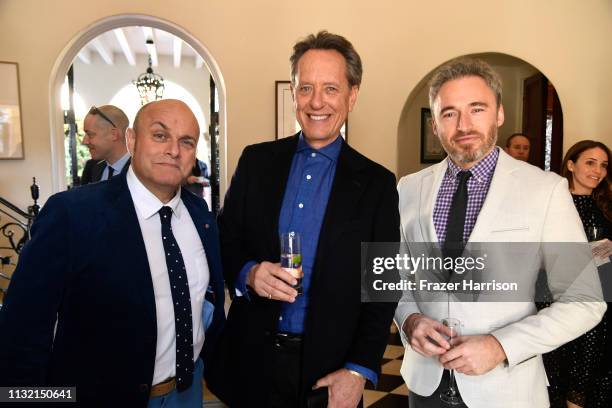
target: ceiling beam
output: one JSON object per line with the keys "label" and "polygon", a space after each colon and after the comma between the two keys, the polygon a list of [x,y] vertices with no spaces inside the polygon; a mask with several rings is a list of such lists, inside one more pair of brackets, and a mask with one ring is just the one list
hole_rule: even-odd
{"label": "ceiling beam", "polygon": [[147,52],[151,57],[152,65],[156,67],[158,66],[158,55],[157,50],[155,44],[155,35],[153,29],[150,27],[142,27],[143,34],[145,39],[145,42],[150,41],[150,43],[146,43]]}
{"label": "ceiling beam", "polygon": [[129,65],[134,66],[136,63],[134,54],[130,47],[128,41],[122,28],[118,28],[113,30],[114,33],[119,43],[127,61]]}
{"label": "ceiling beam", "polygon": [[181,61],[182,45],[182,40],[178,37],[174,36],[173,39],[173,47],[174,63],[174,67],[176,68],[180,68]]}
{"label": "ceiling beam", "polygon": [[90,64],[91,62],[91,54],[89,50],[85,48],[83,48],[78,54],[77,56],[82,62],[86,64]]}
{"label": "ceiling beam", "polygon": [[100,56],[105,62],[105,63],[109,65],[113,65],[114,60],[113,59],[113,55],[112,51],[107,48],[101,41],[98,36],[91,41],[92,46],[96,49],[96,50]]}

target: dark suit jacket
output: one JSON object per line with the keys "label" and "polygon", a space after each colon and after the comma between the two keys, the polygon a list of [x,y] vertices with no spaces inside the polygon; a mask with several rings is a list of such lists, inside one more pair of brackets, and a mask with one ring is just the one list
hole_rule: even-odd
{"label": "dark suit jacket", "polygon": [[[85,164],[81,177],[80,181],[80,185],[84,185],[100,181],[104,170],[108,166],[104,160],[98,161],[99,160],[89,159]],[[129,167],[131,160],[132,159],[128,159],[121,172],[121,173],[125,173]]]}
{"label": "dark suit jacket", "polygon": [[[396,303],[360,303],[360,243],[371,241],[399,242],[398,198],[394,174],[366,158],[344,143],[338,159],[336,172],[320,234],[312,280],[309,308],[305,323],[302,381],[303,394],[307,392],[319,378],[343,367],[346,362],[357,363],[378,373]],[[219,218],[225,279],[233,295],[236,276],[248,260],[279,262],[278,220],[291,164],[298,140],[297,136],[246,147],[241,157]],[[225,331],[222,335],[208,382],[210,389],[232,406],[266,407],[272,358],[272,336],[276,331],[282,303],[262,298],[252,293],[249,299],[235,296],[229,312]]]}
{"label": "dark suit jacket", "polygon": [[[148,401],[156,354],[157,328],[155,297],[146,251],[135,209],[124,174],[109,180],[54,195],[47,202],[33,226],[32,237],[22,252],[0,315],[0,386],[19,385],[61,385],[77,387],[78,406],[116,406],[145,407]],[[210,282],[215,294],[215,310],[213,322],[207,333],[203,352],[206,358],[224,322],[224,290],[216,223],[203,200],[184,190],[181,197],[193,220],[204,246],[210,270]]]}

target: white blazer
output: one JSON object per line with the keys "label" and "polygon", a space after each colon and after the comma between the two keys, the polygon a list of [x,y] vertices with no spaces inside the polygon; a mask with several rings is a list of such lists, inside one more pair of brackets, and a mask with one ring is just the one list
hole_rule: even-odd
{"label": "white blazer", "polygon": [[[507,276],[519,273],[523,281],[535,282],[540,267],[546,268],[550,288],[556,301],[549,307],[537,312],[534,302],[469,302],[450,302],[451,314],[463,322],[463,334],[492,334],[501,344],[507,356],[507,361],[481,376],[456,375],[457,385],[464,401],[470,408],[549,407],[546,375],[541,355],[554,349],[586,332],[600,321],[606,308],[595,266],[589,261],[577,280],[568,288],[554,270],[559,264],[554,257],[534,251],[518,260],[515,254],[497,254],[495,268]],[[489,190],[468,242],[586,242],[585,233],[569,192],[566,179],[512,158],[501,150]],[[438,241],[433,222],[433,212],[439,188],[448,165],[447,159],[419,172],[403,177],[398,184],[402,242],[408,243]],[[448,314],[446,302],[425,302],[416,299],[406,292],[396,311],[395,318],[406,350],[400,371],[410,391],[423,396],[432,395],[439,385],[444,370],[437,358],[427,358],[412,350],[401,328],[407,317],[414,313],[421,313],[439,321]]]}

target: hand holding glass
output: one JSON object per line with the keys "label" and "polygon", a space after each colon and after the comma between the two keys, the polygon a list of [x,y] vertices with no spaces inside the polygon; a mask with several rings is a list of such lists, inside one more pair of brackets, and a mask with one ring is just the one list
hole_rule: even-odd
{"label": "hand holding glass", "polygon": [[[449,405],[459,405],[463,403],[457,388],[453,369],[450,369],[449,385],[447,390],[440,392],[440,399]],[[461,334],[461,323],[458,319],[452,318],[442,318],[442,324],[450,329],[451,335],[448,340],[451,346],[453,346],[453,339]]]}
{"label": "hand holding glass", "polygon": [[292,287],[297,290],[298,295],[303,293],[302,284],[303,273],[302,268],[301,237],[299,233],[291,231],[287,233],[282,233],[280,237],[281,255],[281,266],[295,278],[297,279],[297,284]]}

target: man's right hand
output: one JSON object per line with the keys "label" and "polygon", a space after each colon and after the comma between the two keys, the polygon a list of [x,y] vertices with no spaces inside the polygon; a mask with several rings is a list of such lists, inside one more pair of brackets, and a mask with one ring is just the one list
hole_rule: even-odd
{"label": "man's right hand", "polygon": [[413,350],[422,355],[428,357],[437,356],[443,354],[451,348],[449,343],[444,336],[450,337],[452,334],[451,330],[440,322],[418,313],[414,313],[407,318],[404,323],[403,329]]}
{"label": "man's right hand", "polygon": [[247,276],[247,285],[251,287],[260,297],[293,303],[298,293],[291,285],[297,285],[297,280],[288,272],[280,267],[280,263],[263,262],[253,266]]}

